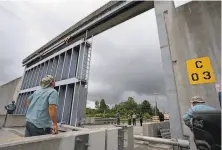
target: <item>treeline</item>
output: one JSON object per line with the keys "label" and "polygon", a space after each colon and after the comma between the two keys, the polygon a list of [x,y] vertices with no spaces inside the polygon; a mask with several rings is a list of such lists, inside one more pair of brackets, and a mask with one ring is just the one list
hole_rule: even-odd
{"label": "treeline", "polygon": [[106,103],[104,99],[99,100],[101,101],[96,101],[95,104],[95,109],[87,108],[86,109],[86,113],[87,117],[98,117],[111,118],[115,118],[118,111],[120,113],[121,119],[127,119],[127,115],[130,114],[136,113],[137,114],[141,113],[143,114],[145,119],[147,119],[151,118],[151,116],[155,115],[155,111],[158,116],[159,112],[159,109],[151,106],[152,105],[148,102],[150,101],[145,100],[141,103],[136,103],[133,97],[128,97],[128,99],[126,102],[122,102],[118,104],[117,103],[114,107],[110,108],[109,107]]}

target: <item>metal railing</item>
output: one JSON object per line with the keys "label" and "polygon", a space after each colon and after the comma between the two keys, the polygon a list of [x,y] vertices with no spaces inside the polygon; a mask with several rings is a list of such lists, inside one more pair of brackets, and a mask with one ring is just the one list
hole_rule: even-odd
{"label": "metal railing", "polygon": [[174,139],[166,139],[153,137],[143,136],[138,135],[134,135],[134,139],[137,140],[145,141],[149,142],[153,142],[158,143],[170,145],[179,147],[180,148],[188,148],[188,149],[190,148],[190,144],[188,140]]}

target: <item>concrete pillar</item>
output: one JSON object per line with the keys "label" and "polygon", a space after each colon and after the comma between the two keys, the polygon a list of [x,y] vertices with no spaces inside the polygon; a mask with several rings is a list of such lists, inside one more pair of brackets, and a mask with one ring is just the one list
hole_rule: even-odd
{"label": "concrete pillar", "polygon": [[[207,104],[217,108],[219,108],[219,104],[218,97],[215,87],[215,83],[205,84],[191,85],[189,81],[186,67],[186,61],[195,58],[204,57],[206,56],[210,58],[217,81],[220,82],[221,70],[220,71],[221,65],[221,47],[220,38],[221,28],[221,2],[210,2],[204,1],[200,2],[196,1],[197,2],[191,2],[182,6],[177,8],[174,12],[170,11],[165,17],[172,59],[175,63],[173,64],[173,68],[175,73],[176,87],[177,87],[181,116],[185,113],[190,106],[190,100],[192,96],[197,95],[203,96],[203,97]],[[183,124],[184,134],[189,134],[185,125]]]}
{"label": "concrete pillar", "polygon": [[[190,100],[192,96],[199,95],[203,97],[207,104],[217,108],[220,107],[217,93],[215,87],[215,83],[201,84],[195,84],[197,85],[190,84],[187,71],[186,61],[191,59],[205,57],[209,57],[211,62],[216,79],[216,82],[221,83],[221,10],[221,1],[193,1],[177,8],[171,7],[164,2],[155,2],[155,7],[157,18],[157,22],[159,34],[161,50],[166,82],[167,92],[170,105],[174,105],[169,107],[170,113],[170,118],[172,137],[178,136],[181,133],[186,136],[192,136],[191,132],[184,124],[182,118],[183,114],[187,111],[190,106]],[[177,124],[180,129],[177,133],[172,130]],[[163,10],[163,4],[166,11],[161,17],[159,10]],[[175,87],[173,90],[168,87]],[[169,71],[172,76],[168,76]],[[177,120],[172,121],[172,117]],[[165,28],[166,29],[167,37],[165,34]],[[167,70],[167,65],[168,67],[171,70]],[[173,97],[172,93],[177,96]],[[174,98],[173,100],[169,98]]]}
{"label": "concrete pillar", "polygon": [[175,9],[175,7],[173,1],[154,1],[154,5],[155,9],[157,23],[159,36],[160,45],[162,61],[164,71],[165,75],[164,77],[166,89],[166,91],[168,99],[168,103],[170,124],[171,136],[173,138],[183,138],[182,123],[181,123],[179,103],[176,86],[175,77],[172,65],[171,55],[167,32],[166,28],[164,14],[165,16],[165,11],[171,9],[171,10]]}

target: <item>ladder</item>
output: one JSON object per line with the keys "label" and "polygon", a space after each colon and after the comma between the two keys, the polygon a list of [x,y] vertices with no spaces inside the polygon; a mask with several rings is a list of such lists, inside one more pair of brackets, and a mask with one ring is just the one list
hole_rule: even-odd
{"label": "ladder", "polygon": [[91,58],[92,46],[92,41],[91,44],[89,45],[91,45],[89,49],[88,50],[87,62],[86,66],[86,70],[85,81],[86,81],[85,88],[88,88],[89,75],[90,71]]}

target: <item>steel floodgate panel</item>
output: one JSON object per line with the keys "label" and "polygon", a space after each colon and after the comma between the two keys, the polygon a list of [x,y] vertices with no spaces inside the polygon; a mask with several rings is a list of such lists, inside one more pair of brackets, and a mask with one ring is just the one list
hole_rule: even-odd
{"label": "steel floodgate panel", "polygon": [[46,74],[48,67],[48,61],[46,61],[44,66],[43,69],[42,78],[46,76]]}
{"label": "steel floodgate panel", "polygon": [[55,75],[58,63],[59,56],[56,56],[54,59],[54,63],[53,63],[51,75],[55,77]]}
{"label": "steel floodgate panel", "polygon": [[50,59],[49,62],[47,71],[46,75],[49,75],[51,72],[52,67],[53,63],[53,59]]}
{"label": "steel floodgate panel", "polygon": [[21,89],[24,89],[25,87],[25,83],[27,79],[27,72],[25,72],[23,77],[23,81],[21,87]]}
{"label": "steel floodgate panel", "polygon": [[73,50],[71,63],[70,68],[69,77],[72,78],[70,77],[75,77],[76,73],[78,58],[80,46],[77,47],[74,47]]}
{"label": "steel floodgate panel", "polygon": [[15,111],[15,114],[18,114],[20,106],[19,108],[19,106],[21,102],[21,94],[19,94],[16,101],[16,105],[17,107]]}
{"label": "steel floodgate panel", "polygon": [[37,86],[38,82],[37,83],[40,72],[40,66],[38,66],[37,65],[36,70],[35,76],[33,80],[34,80],[34,82],[32,86],[33,87]]}
{"label": "steel floodgate panel", "polygon": [[80,96],[79,100],[78,104],[79,102],[78,107],[78,112],[77,116],[78,116],[80,120],[84,117],[86,105],[87,101],[84,100],[87,99],[87,88],[85,88],[85,84],[82,84],[80,88]]}
{"label": "steel floodgate panel", "polygon": [[[36,61],[32,60],[26,66],[24,77],[21,89],[20,94],[17,99],[18,101],[17,103],[18,109],[15,114],[25,114],[27,110],[26,101],[27,97],[36,90],[40,88],[40,81],[44,76],[49,74],[53,75],[56,79],[56,83],[57,87],[55,88],[58,92],[59,96],[59,100],[57,108],[57,122],[63,122],[67,124],[78,125],[84,114],[86,105],[87,97],[87,88],[84,87],[87,83],[86,72],[88,60],[88,53],[90,45],[88,42],[84,42],[84,39],[77,42],[63,47],[57,51],[48,51],[40,55],[46,55],[37,59]],[[46,54],[49,52],[52,54]]]}
{"label": "steel floodgate panel", "polygon": [[36,80],[36,85],[34,86],[39,86],[40,84],[41,79],[42,75],[43,68],[44,64],[40,64],[39,69],[39,74],[37,80],[36,78],[37,82]]}
{"label": "steel floodgate panel", "polygon": [[62,86],[60,86],[59,93],[59,100],[57,110],[57,121],[60,122],[62,118],[62,114],[64,102],[65,95],[66,89],[66,85]]}
{"label": "steel floodgate panel", "polygon": [[71,84],[69,86],[68,84],[66,95],[65,102],[63,108],[63,117],[62,121],[67,124],[69,124],[69,120],[71,115],[70,113],[73,97],[72,99],[74,90],[74,86],[75,85]]}
{"label": "steel floodgate panel", "polygon": [[76,119],[78,107],[77,104],[79,96],[79,91],[78,93],[79,89],[79,84],[75,84],[74,88],[74,92],[72,105],[71,110],[70,125],[76,125]]}
{"label": "steel floodgate panel", "polygon": [[67,51],[64,63],[63,68],[62,74],[62,78],[61,79],[63,80],[68,78],[69,69],[70,65],[72,50],[71,49]]}
{"label": "steel floodgate panel", "polygon": [[62,71],[63,67],[62,69],[63,65],[65,56],[65,53],[64,53],[60,55],[58,66],[57,68],[56,81],[60,81],[62,74],[61,75]]}
{"label": "steel floodgate panel", "polygon": [[26,77],[24,85],[24,89],[27,89],[28,85],[28,79],[30,78],[30,74],[31,70],[29,70],[25,73],[27,73],[27,77]]}
{"label": "steel floodgate panel", "polygon": [[24,107],[23,100],[25,96],[24,92],[21,96],[21,100],[20,104],[19,108],[20,106],[19,111],[19,112],[17,113],[22,114],[22,111]]}

